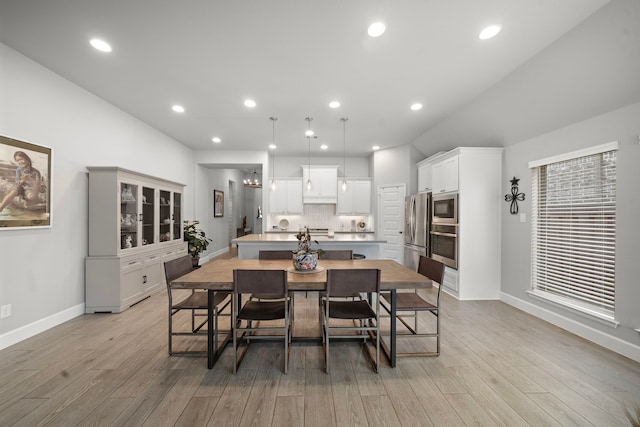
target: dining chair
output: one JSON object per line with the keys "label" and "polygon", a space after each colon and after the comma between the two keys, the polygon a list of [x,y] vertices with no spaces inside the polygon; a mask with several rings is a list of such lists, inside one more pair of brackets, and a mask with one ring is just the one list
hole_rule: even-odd
{"label": "dining chair", "polygon": [[[259,250],[259,260],[292,260],[293,252],[290,250]],[[260,300],[276,300],[284,298],[284,295],[270,294],[262,292],[257,292],[259,293],[252,294],[251,297],[252,298]],[[293,323],[293,318],[294,312],[293,308],[294,300],[293,302],[294,297],[293,293],[289,293],[288,297],[290,304],[289,311],[290,309],[291,320]]]}
{"label": "dining chair", "polygon": [[[174,302],[174,292],[178,291],[171,288],[170,283],[174,280],[192,271],[193,269],[192,257],[188,254],[172,260],[164,262],[164,267],[168,298],[168,349],[169,355],[206,355],[207,351],[182,350],[178,351],[173,351],[173,336],[190,336],[208,333],[201,329],[207,322],[208,296],[207,291],[191,290],[187,296]],[[214,346],[218,344],[218,317],[222,315],[226,307],[230,306],[230,292],[215,292],[213,304],[214,336]],[[191,326],[190,331],[180,330],[174,332],[173,316],[182,311],[190,311],[191,317]],[[195,319],[205,317],[202,321]],[[186,290],[180,290],[183,294]],[[225,314],[230,317],[231,313]]]}
{"label": "dining chair", "polygon": [[[438,356],[440,353],[440,298],[444,273],[444,264],[440,262],[424,256],[420,256],[418,268],[418,272],[439,285],[435,294],[431,296],[430,301],[420,296],[417,291],[413,292],[396,292],[396,319],[401,321],[407,332],[395,334],[397,338],[414,337],[431,337],[436,339],[436,351],[396,352],[397,357],[408,356]],[[418,327],[418,312],[428,312],[435,316],[435,320],[436,324],[435,331],[423,332],[419,332]],[[391,314],[391,294],[387,292],[381,293],[382,299],[381,303],[384,310]],[[413,317],[413,324],[412,326],[406,318]]]}
{"label": "dining chair", "polygon": [[[353,250],[324,250],[319,257],[320,260],[349,260],[353,259]],[[321,310],[324,298],[326,298],[326,292],[319,292],[319,309],[320,317],[323,315]],[[340,297],[353,299],[356,298],[360,298],[360,294],[351,294],[349,295],[343,295]],[[338,297],[338,295],[334,295],[334,297]]]}
{"label": "dining chair", "polygon": [[[288,373],[288,358],[290,338],[289,304],[286,299],[274,300],[262,300],[248,299],[241,307],[241,294],[253,294],[258,291],[273,294],[286,295],[288,291],[287,274],[286,270],[239,270],[235,269],[233,274],[234,280],[232,320],[234,364],[233,373],[237,373],[237,369],[248,349],[250,342],[254,340],[281,338],[284,342],[284,373]],[[247,344],[238,360],[238,342]],[[268,321],[284,320],[283,325]]]}
{"label": "dining chair", "polygon": [[[325,349],[325,370],[329,374],[329,344],[332,339],[347,339],[362,338],[365,351],[373,365],[374,372],[378,372],[380,347],[380,331],[379,327],[380,309],[380,269],[328,269],[327,274],[327,281],[326,296],[322,303],[322,318],[323,342]],[[343,295],[354,294],[369,293],[369,299],[349,300],[344,300]],[[367,344],[367,340],[371,341],[375,340],[375,357],[373,357]],[[344,322],[344,320],[350,320],[355,322]],[[335,296],[342,297],[335,300]]]}
{"label": "dining chair", "polygon": [[323,250],[319,258],[321,260],[325,259],[326,260],[351,260],[353,257],[353,250]]}

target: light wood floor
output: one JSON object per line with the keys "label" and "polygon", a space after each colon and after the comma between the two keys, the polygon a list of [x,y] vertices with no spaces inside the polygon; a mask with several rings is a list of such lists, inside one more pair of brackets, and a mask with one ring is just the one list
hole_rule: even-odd
{"label": "light wood floor", "polygon": [[[359,425],[364,426],[473,425],[530,426],[629,426],[624,410],[640,403],[640,365],[497,301],[460,302],[443,294],[442,325],[442,354],[436,358],[400,358],[395,370],[383,361],[379,374],[373,373],[360,346],[354,342],[331,343],[331,374],[324,374],[322,345],[315,343],[294,343],[291,350],[288,376],[282,373],[282,342],[259,342],[251,345],[237,375],[232,375],[232,349],[228,347],[212,371],[207,369],[205,357],[168,356],[166,348],[166,294],[157,294],[121,314],[86,314],[0,352],[0,426],[116,426],[139,425],[202,426],[206,425],[325,426]],[[317,294],[296,296],[296,324],[317,328]],[[175,344],[196,348],[205,346],[205,338],[185,338]]]}

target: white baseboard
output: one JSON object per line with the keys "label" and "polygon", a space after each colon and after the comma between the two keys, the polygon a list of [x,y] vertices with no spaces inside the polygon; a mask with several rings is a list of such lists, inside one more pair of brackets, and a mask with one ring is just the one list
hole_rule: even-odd
{"label": "white baseboard", "polygon": [[200,258],[200,264],[202,264],[216,257],[226,253],[229,252],[229,248],[225,247],[220,249],[219,250],[209,254],[206,256]]}
{"label": "white baseboard", "polygon": [[640,346],[633,344],[591,327],[521,299],[504,293],[500,293],[500,300],[523,311],[539,318],[581,337],[638,362],[640,362]]}
{"label": "white baseboard", "polygon": [[56,326],[81,315],[85,314],[85,304],[82,303],[34,322],[16,329],[0,335],[0,350],[8,347]]}

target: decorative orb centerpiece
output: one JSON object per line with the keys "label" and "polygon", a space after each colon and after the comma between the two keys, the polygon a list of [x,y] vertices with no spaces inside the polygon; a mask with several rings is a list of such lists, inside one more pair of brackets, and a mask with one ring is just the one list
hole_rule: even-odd
{"label": "decorative orb centerpiece", "polygon": [[294,268],[299,271],[303,271],[312,270],[317,267],[318,260],[317,253],[308,252],[304,252],[300,254],[293,254],[293,260]]}

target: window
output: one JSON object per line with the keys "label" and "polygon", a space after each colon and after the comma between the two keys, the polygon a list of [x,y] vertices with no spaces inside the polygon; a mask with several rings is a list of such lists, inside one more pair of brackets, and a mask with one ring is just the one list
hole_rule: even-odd
{"label": "window", "polygon": [[615,142],[553,158],[530,163],[532,174],[532,289],[535,294],[586,313],[613,320],[615,304],[615,242],[616,220],[616,170],[617,142]]}

